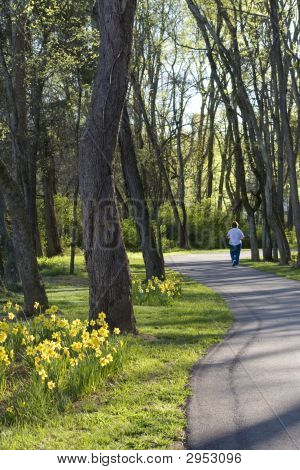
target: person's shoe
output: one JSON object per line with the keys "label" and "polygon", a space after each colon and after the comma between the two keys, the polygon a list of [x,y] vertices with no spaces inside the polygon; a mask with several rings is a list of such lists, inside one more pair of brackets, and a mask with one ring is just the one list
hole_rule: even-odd
{"label": "person's shoe", "polygon": [[232,264],[233,267],[236,267],[236,261],[233,261]]}

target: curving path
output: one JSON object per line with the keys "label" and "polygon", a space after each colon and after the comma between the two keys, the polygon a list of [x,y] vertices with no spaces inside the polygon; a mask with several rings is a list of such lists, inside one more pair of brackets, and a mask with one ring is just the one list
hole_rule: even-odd
{"label": "curving path", "polygon": [[300,282],[285,279],[243,266],[232,268],[227,254],[176,255],[166,257],[166,265],[214,289],[226,300],[235,317],[235,321],[231,330],[223,342],[212,348],[208,354],[195,365],[191,378],[192,394],[187,411],[188,421],[187,446],[191,449],[300,449]]}

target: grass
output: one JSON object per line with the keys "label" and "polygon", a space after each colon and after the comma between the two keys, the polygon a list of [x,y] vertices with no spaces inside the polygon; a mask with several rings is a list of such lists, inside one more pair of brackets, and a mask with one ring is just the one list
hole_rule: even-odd
{"label": "grass", "polygon": [[[188,384],[191,367],[214,343],[219,342],[232,322],[231,314],[222,299],[211,290],[185,277],[181,296],[168,306],[135,306],[135,312],[139,333],[137,337],[128,336],[128,350],[122,374],[107,383],[99,392],[78,401],[63,415],[50,418],[37,426],[7,427],[0,430],[0,449],[169,449],[183,448],[184,430],[186,425],[185,404],[190,392]],[[46,262],[42,260],[42,270],[50,302],[59,305],[68,318],[87,318],[88,286],[83,257],[79,255],[76,260],[76,276],[67,276],[69,259],[67,255]],[[143,277],[142,257],[139,253],[129,254],[132,273]]]}
{"label": "grass", "polygon": [[282,266],[277,263],[271,262],[254,262],[250,261],[246,260],[248,261],[242,261],[242,263],[253,268],[279,276],[294,280],[300,281],[300,269],[293,268],[292,266]]}

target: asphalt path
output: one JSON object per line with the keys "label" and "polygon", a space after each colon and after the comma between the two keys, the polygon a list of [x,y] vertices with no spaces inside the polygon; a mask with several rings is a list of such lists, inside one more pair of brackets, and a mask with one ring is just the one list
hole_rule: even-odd
{"label": "asphalt path", "polygon": [[165,262],[168,266],[214,289],[224,298],[234,315],[235,321],[224,341],[215,346],[194,366],[191,379],[192,395],[187,406],[188,427],[187,432],[187,448],[196,450],[289,449],[300,449],[300,282],[285,279],[244,266],[232,267],[227,253],[211,254],[168,255]]}

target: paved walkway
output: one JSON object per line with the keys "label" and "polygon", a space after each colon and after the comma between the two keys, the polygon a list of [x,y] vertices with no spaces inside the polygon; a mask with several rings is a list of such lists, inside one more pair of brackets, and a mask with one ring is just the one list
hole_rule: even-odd
{"label": "paved walkway", "polygon": [[167,265],[214,289],[226,300],[235,317],[234,325],[224,341],[212,349],[194,368],[191,381],[192,397],[188,404],[188,427],[187,440],[189,449],[300,449],[300,282],[284,279],[243,266],[232,268],[227,253],[226,254],[176,255],[166,257]]}

